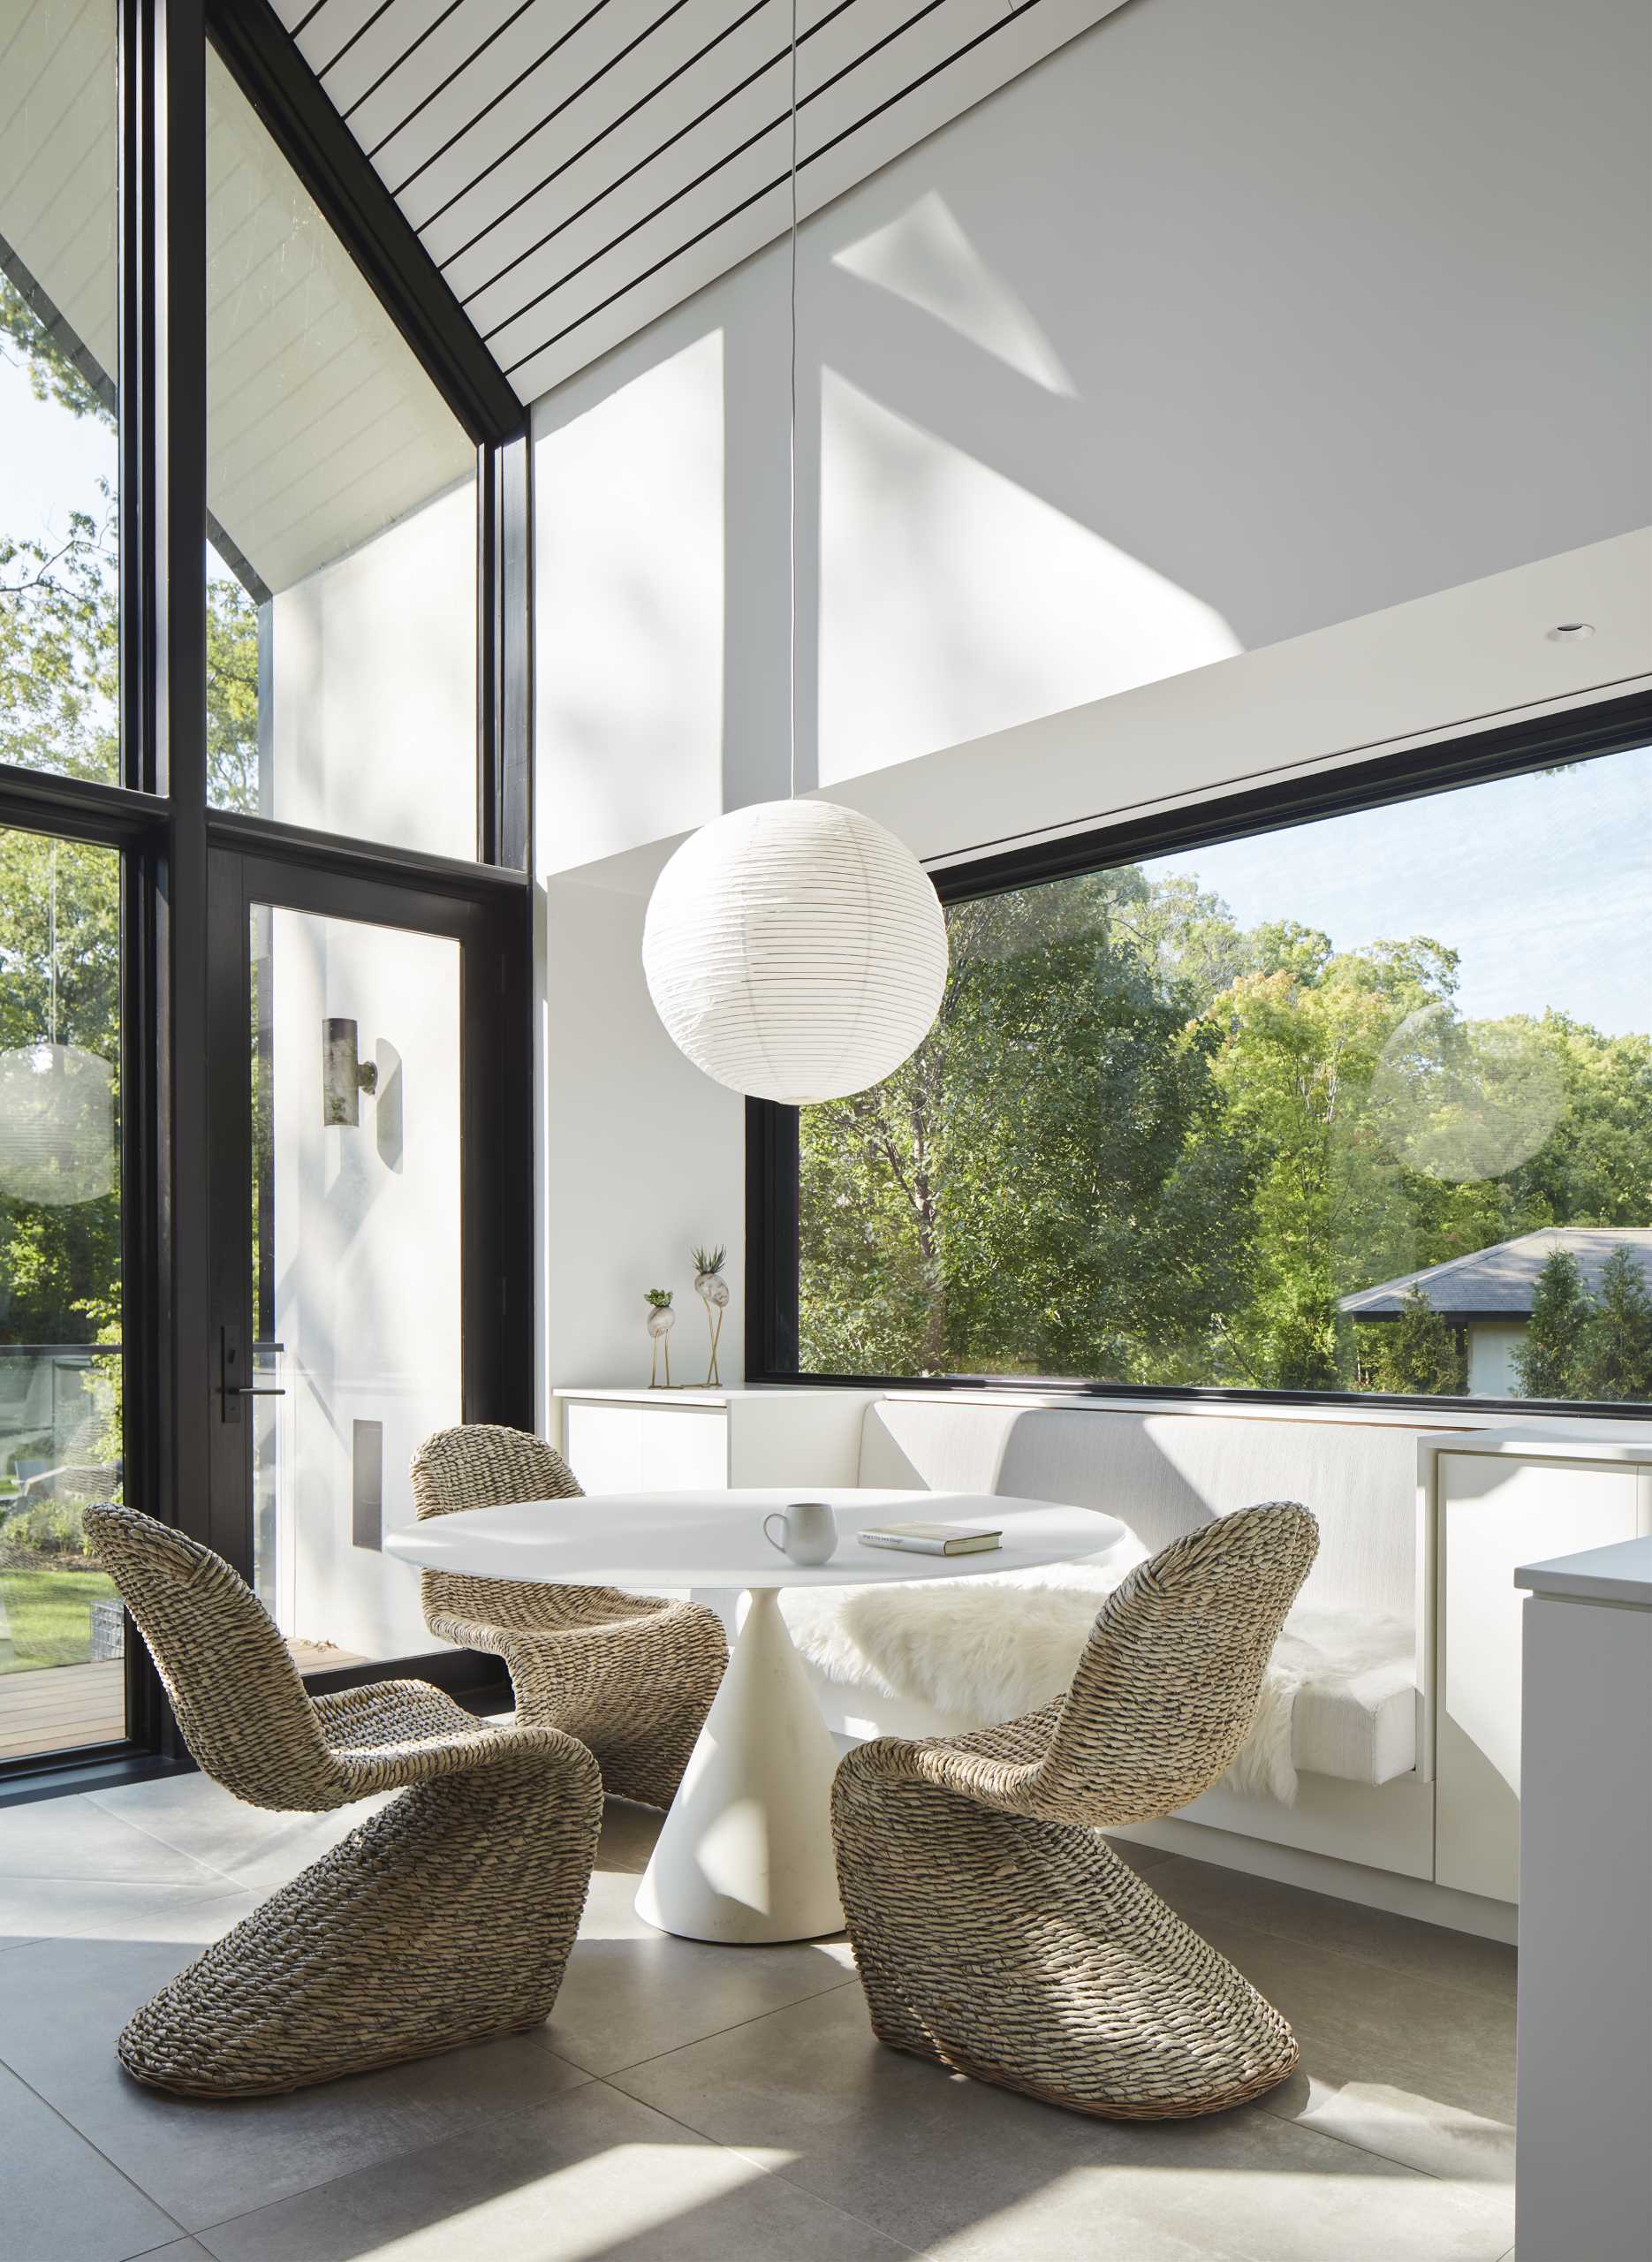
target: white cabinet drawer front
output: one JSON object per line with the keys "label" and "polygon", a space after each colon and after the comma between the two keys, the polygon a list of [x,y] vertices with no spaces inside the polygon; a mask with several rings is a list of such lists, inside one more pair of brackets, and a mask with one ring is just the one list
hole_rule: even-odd
{"label": "white cabinet drawer front", "polygon": [[720,1489],[728,1484],[728,1416],[723,1410],[711,1408],[663,1408],[641,1411],[641,1489],[648,1492]]}
{"label": "white cabinet drawer front", "polygon": [[722,1408],[637,1405],[571,1399],[564,1400],[565,1456],[585,1492],[593,1496],[643,1492],[721,1489],[728,1484],[728,1416]]}
{"label": "white cabinet drawer front", "polygon": [[595,1496],[642,1490],[642,1412],[636,1408],[569,1400],[564,1403],[564,1455],[584,1492]]}
{"label": "white cabinet drawer front", "polygon": [[1633,1467],[1517,1461],[1473,1454],[1441,1454],[1439,1464],[1439,1708],[1437,1726],[1436,1881],[1504,1901],[1519,1898],[1522,1596],[1512,1583],[1519,1566],[1633,1537],[1637,1530],[1637,1476]]}

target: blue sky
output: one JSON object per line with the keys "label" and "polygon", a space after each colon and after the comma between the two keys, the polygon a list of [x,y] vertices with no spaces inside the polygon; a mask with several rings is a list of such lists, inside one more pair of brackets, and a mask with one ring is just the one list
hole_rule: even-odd
{"label": "blue sky", "polygon": [[0,356],[0,531],[11,537],[60,541],[67,531],[69,512],[76,508],[98,516],[104,507],[95,482],[101,474],[115,489],[118,467],[116,435],[91,418],[76,418],[55,404],[37,401],[9,343]]}
{"label": "blue sky", "polygon": [[1287,917],[1323,930],[1343,950],[1383,939],[1426,934],[1461,953],[1459,1009],[1475,1019],[1554,1007],[1610,1034],[1652,1031],[1652,748],[1588,761],[1558,775],[1527,775],[1152,862],[1148,873],[1189,875],[1223,898],[1243,926]]}

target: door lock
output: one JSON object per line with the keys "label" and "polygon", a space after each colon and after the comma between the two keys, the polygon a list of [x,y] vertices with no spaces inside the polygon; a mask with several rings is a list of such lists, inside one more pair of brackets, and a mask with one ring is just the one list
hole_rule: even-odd
{"label": "door lock", "polygon": [[238,1423],[241,1421],[240,1400],[249,1398],[264,1398],[288,1394],[284,1385],[249,1384],[242,1382],[245,1350],[243,1333],[239,1327],[227,1326],[221,1329],[220,1370],[221,1418],[224,1423]]}

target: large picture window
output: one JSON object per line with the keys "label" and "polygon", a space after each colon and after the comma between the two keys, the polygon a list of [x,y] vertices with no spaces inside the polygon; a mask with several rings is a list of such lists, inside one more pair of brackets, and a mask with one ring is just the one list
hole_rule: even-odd
{"label": "large picture window", "polygon": [[940,1021],[916,1056],[881,1087],[799,1112],[798,1369],[823,1375],[1076,1378],[1105,1384],[1623,1403],[1652,1400],[1652,749],[1641,746],[948,901],[952,968]]}

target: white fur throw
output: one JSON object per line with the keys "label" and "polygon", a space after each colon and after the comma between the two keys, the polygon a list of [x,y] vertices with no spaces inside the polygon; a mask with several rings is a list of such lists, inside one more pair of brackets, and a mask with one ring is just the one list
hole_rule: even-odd
{"label": "white fur throw", "polygon": [[[1065,1692],[1103,1601],[1148,1552],[1132,1537],[1103,1555],[1033,1571],[915,1583],[784,1591],[781,1607],[799,1652],[836,1682],[924,1702],[967,1727],[987,1727],[1037,1710]],[[1392,1655],[1398,1629],[1387,1619],[1360,1621],[1345,1613],[1299,1608],[1291,1614],[1265,1675],[1256,1719],[1246,1743],[1223,1780],[1224,1787],[1295,1803],[1298,1786],[1292,1750],[1293,1711],[1299,1690],[1315,1681],[1344,1679]]]}

